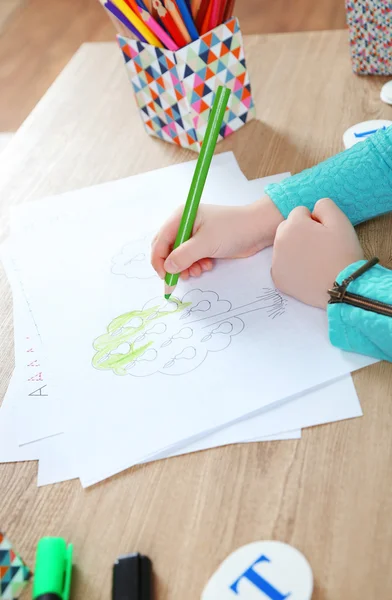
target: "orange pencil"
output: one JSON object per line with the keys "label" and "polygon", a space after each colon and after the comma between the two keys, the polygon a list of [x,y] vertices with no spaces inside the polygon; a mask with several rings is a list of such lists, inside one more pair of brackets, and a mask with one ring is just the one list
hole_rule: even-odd
{"label": "orange pencil", "polygon": [[211,30],[209,26],[211,17],[212,7],[212,2],[210,1],[205,18],[202,25],[200,34],[203,35]]}
{"label": "orange pencil", "polygon": [[140,14],[139,13],[137,2],[134,0],[125,0],[126,4],[133,10],[136,15]]}
{"label": "orange pencil", "polygon": [[196,22],[196,18],[200,7],[201,1],[202,0],[191,0],[191,10],[194,21]]}
{"label": "orange pencil", "polygon": [[187,45],[192,42],[191,38],[189,33],[184,23],[176,5],[173,0],[163,0],[165,6],[177,27],[182,36],[185,40]]}

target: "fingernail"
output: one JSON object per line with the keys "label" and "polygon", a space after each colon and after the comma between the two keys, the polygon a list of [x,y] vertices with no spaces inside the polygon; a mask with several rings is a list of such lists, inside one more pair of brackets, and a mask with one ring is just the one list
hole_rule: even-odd
{"label": "fingernail", "polygon": [[175,274],[179,272],[179,270],[176,264],[170,259],[168,259],[165,263],[165,268],[168,273]]}

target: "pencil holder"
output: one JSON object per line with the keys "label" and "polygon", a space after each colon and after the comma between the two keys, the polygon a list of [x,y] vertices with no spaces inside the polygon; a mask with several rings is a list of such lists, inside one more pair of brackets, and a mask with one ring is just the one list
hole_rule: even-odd
{"label": "pencil holder", "polygon": [[221,84],[232,90],[219,140],[226,137],[241,127],[256,115],[244,54],[243,40],[237,18],[233,18],[186,46],[175,52],[157,47],[118,35],[117,39],[123,54],[141,116],[147,132],[151,135],[186,148],[199,152],[205,133],[216,90]]}
{"label": "pencil holder", "polygon": [[347,19],[350,35],[350,42],[353,70],[357,74],[367,75],[371,74],[378,75],[392,75],[392,4],[390,0],[346,0],[346,9]]}

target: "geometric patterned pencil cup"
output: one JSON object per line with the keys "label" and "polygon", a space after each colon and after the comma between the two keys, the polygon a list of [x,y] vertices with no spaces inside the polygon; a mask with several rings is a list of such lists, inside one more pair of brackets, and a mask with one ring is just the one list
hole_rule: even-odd
{"label": "geometric patterned pencil cup", "polygon": [[350,42],[353,70],[356,74],[392,75],[392,3],[388,0],[346,0],[346,9],[347,19],[350,35]]}
{"label": "geometric patterned pencil cup", "polygon": [[118,35],[117,38],[124,57],[129,77],[133,87],[142,120],[148,133],[165,141],[199,152],[205,133],[209,116],[217,88],[222,84],[232,90],[219,139],[226,137],[238,129],[256,115],[244,54],[243,40],[237,19],[233,18],[183,48],[175,52]]}

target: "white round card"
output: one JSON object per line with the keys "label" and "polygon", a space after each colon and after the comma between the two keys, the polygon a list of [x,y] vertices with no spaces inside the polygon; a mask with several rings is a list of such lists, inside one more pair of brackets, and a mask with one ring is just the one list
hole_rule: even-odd
{"label": "white round card", "polygon": [[377,132],[380,129],[385,129],[392,125],[392,121],[386,120],[371,120],[364,122],[360,123],[351,127],[344,133],[343,140],[344,146],[346,149],[350,148],[356,144],[364,141],[370,136]]}
{"label": "white round card", "polygon": [[240,548],[230,555],[220,566],[209,581],[202,594],[201,600],[286,600],[310,600],[313,592],[313,577],[311,568],[305,557],[296,549],[286,544],[276,541],[262,541],[249,544]]}
{"label": "white round card", "polygon": [[392,80],[391,80],[384,85],[381,90],[380,96],[382,101],[388,104],[392,105]]}

